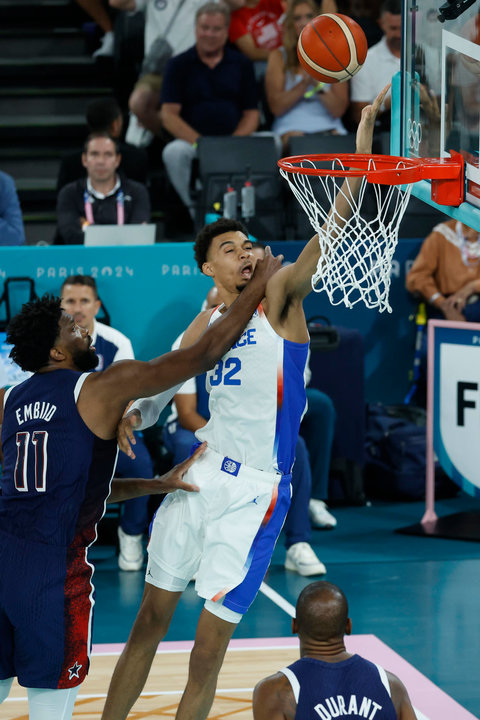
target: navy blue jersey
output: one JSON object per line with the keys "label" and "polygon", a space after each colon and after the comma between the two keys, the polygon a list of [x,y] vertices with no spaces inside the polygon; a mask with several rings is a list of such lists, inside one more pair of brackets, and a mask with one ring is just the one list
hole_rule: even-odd
{"label": "navy blue jersey", "polygon": [[87,374],[64,369],[34,375],[22,383],[10,389],[6,395],[2,433],[4,461],[0,500],[0,526],[4,532],[26,540],[57,546],[72,547],[88,546],[95,540],[97,523],[103,515],[116,460],[117,444],[115,439],[104,441],[95,436],[84,423],[76,407],[76,400]]}
{"label": "navy blue jersey", "polygon": [[291,683],[297,703],[296,720],[326,720],[361,717],[371,720],[397,720],[397,715],[391,699],[388,679],[383,669],[356,654],[344,661],[335,663],[321,661],[313,658],[305,657],[282,670]]}

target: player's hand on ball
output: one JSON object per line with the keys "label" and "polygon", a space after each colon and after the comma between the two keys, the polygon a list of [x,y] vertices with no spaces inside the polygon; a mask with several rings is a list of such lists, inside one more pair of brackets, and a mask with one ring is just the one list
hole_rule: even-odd
{"label": "player's hand on ball", "polygon": [[117,442],[120,449],[132,459],[136,457],[131,446],[136,444],[136,440],[134,434],[134,430],[140,426],[141,422],[141,414],[137,409],[126,413],[120,422],[117,427]]}
{"label": "player's hand on ball", "polygon": [[175,466],[165,474],[160,477],[152,481],[152,494],[157,494],[173,492],[177,490],[183,490],[189,492],[199,492],[199,486],[186,482],[182,479],[193,463],[197,461],[200,456],[205,452],[207,445],[206,441],[199,446],[191,456],[181,463]]}
{"label": "player's hand on ball", "polygon": [[372,140],[376,117],[392,84],[388,83],[377,96],[373,103],[364,107],[362,111],[361,119],[357,130],[356,139],[356,153],[372,153]]}

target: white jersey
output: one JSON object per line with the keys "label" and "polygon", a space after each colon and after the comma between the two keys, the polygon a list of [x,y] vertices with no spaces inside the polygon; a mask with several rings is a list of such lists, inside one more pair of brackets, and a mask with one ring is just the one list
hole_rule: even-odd
{"label": "white jersey", "polygon": [[[289,474],[293,465],[300,422],[306,409],[306,396],[304,380],[304,372],[308,350],[308,343],[297,343],[285,340],[276,333],[269,323],[260,305],[253,315],[241,337],[207,375],[206,387],[209,394],[210,421],[196,432],[196,436],[219,454],[258,470]],[[211,315],[210,324],[221,315],[218,307]]]}

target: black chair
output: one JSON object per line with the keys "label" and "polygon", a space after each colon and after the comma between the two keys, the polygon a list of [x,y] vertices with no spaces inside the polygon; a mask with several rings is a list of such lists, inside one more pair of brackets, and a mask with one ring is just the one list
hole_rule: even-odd
{"label": "black chair", "polygon": [[[302,155],[348,153],[355,152],[355,134],[339,135],[327,135],[320,132],[307,135],[289,138],[289,155],[293,156]],[[308,240],[313,233],[313,229],[306,214],[291,192],[288,204],[288,223],[293,229],[293,235],[295,240]],[[312,186],[317,201],[328,210],[326,206],[327,200],[324,196],[319,182],[312,182]]]}
{"label": "black chair", "polygon": [[[245,137],[229,136],[203,136],[198,141],[198,175],[201,185],[196,206],[196,225],[199,229],[205,222],[205,214],[215,212],[215,204],[220,203],[218,213],[223,214],[223,196],[229,185],[237,192],[238,207],[237,218],[245,223],[250,231],[258,240],[267,241],[282,239],[284,234],[284,202],[282,180],[277,166],[278,154],[274,138],[271,134]],[[255,192],[255,216],[249,219],[242,218],[241,209],[241,191],[246,179],[251,182]]]}

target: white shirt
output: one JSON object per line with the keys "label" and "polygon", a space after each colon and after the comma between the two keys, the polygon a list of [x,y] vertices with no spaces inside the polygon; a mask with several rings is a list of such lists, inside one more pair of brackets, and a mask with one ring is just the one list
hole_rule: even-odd
{"label": "white shirt", "polygon": [[165,36],[165,32],[168,28],[168,41],[173,50],[173,55],[177,55],[183,52],[195,44],[195,15],[198,8],[205,3],[205,0],[185,0],[170,29],[169,24],[177,8],[179,0],[164,0],[160,2],[156,0],[135,0],[136,10],[145,10],[145,56],[156,38]]}
{"label": "white shirt", "polygon": [[364,65],[359,71],[351,80],[351,102],[364,102],[369,103],[373,101],[386,84],[390,82],[393,75],[400,71],[400,59],[391,53],[387,45],[385,36],[380,41],[369,49],[367,55]]}

